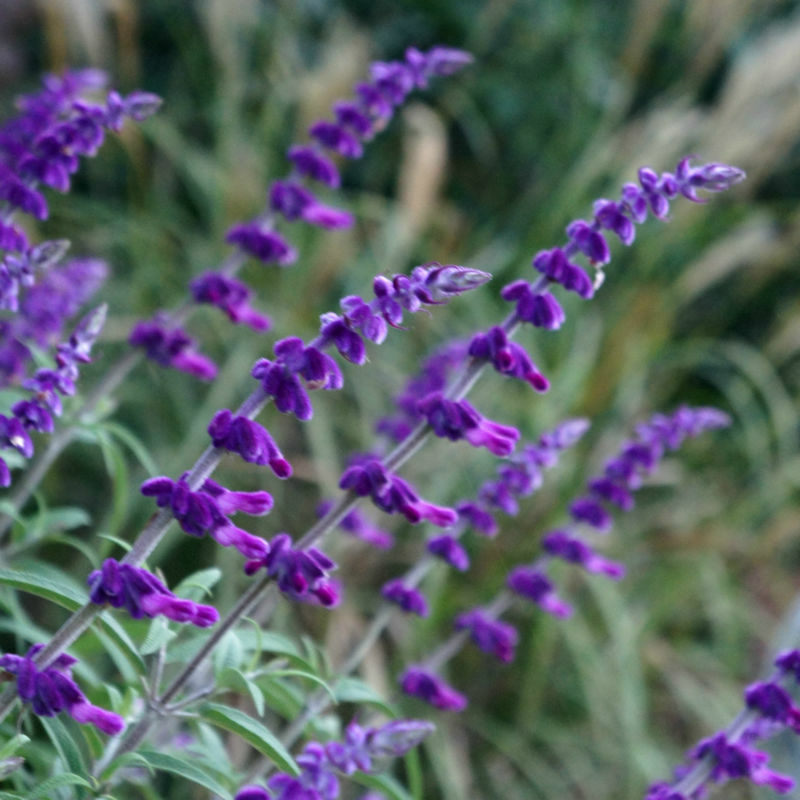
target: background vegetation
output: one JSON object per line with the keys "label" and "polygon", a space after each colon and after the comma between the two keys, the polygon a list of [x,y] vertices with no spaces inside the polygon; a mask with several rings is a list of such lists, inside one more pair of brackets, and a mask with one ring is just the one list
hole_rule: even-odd
{"label": "background vegetation", "polygon": [[[134,320],[180,300],[190,277],[222,260],[226,227],[261,210],[267,181],[285,174],[284,150],[365,72],[368,62],[440,43],[473,51],[476,65],[418,97],[344,174],[343,197],[359,218],[355,230],[335,233],[299,232],[302,260],[286,272],[250,265],[245,273],[275,325],[262,341],[202,312],[189,325],[223,367],[212,387],[147,364],[139,367],[117,398],[116,419],[148,445],[159,474],[177,475],[196,458],[210,414],[243,398],[250,364],[283,335],[311,335],[319,317],[345,294],[365,292],[371,276],[435,259],[494,272],[492,286],[390,338],[368,367],[346,372],[346,396],[321,397],[308,426],[271,416],[268,423],[299,475],[254,533],[301,532],[313,519],[313,504],[334,489],[344,452],[369,446],[372,425],[419,361],[436,344],[500,318],[499,286],[527,273],[533,252],[562,242],[566,222],[589,214],[594,197],[615,195],[641,164],[669,170],[683,153],[734,164],[748,171],[749,180],[705,208],[677,203],[669,225],[648,222],[629,251],[616,246],[604,288],[592,303],[567,302],[568,324],[557,334],[523,338],[554,386],[544,398],[487,378],[476,392],[477,407],[533,436],[566,415],[590,415],[594,426],[583,445],[494,541],[471,543],[475,565],[467,577],[435,576],[429,587],[438,611],[425,623],[395,625],[367,663],[364,676],[388,696],[398,669],[441,638],[454,611],[492,596],[509,566],[536,553],[539,536],[639,418],[682,402],[714,403],[732,412],[736,426],[667,463],[608,541],[608,555],[626,562],[630,574],[619,586],[563,571],[564,591],[580,610],[566,625],[528,613],[516,617],[523,636],[516,665],[502,668],[471,652],[461,654],[451,677],[472,699],[465,715],[437,718],[438,731],[424,754],[425,798],[637,798],[650,780],[665,778],[686,747],[727,722],[740,706],[742,686],[760,672],[769,653],[800,640],[800,545],[798,419],[800,396],[800,297],[796,255],[800,241],[800,8],[796,2],[741,0],[611,3],[570,0],[288,1],[65,0],[0,6],[0,92],[5,116],[16,93],[34,88],[41,72],[90,63],[108,69],[122,90],[144,89],[164,96],[163,111],[141,130],[128,130],[81,171],[75,193],[54,199],[46,236],[72,238],[72,253],[97,254],[113,265],[107,296],[113,321],[88,378],[96,377],[119,351]],[[152,509],[134,490],[147,473],[127,451],[112,468],[97,446],[75,444],[44,483],[39,503],[87,508],[93,523],[69,534],[95,548],[97,531],[132,539]],[[421,536],[406,526],[389,556],[342,545],[337,550],[347,601],[330,615],[289,608],[326,646],[334,664],[365,621],[378,584],[417,558]],[[457,500],[479,485],[493,466],[480,456],[455,460],[447,443],[435,443],[410,469],[436,503]],[[215,559],[226,572],[222,593],[235,598],[240,582],[237,557],[175,536],[159,552],[170,583]],[[38,550],[85,573],[86,559],[46,530]],[[799,776],[800,748],[790,737],[774,745],[775,766]],[[33,604],[25,612],[45,629],[57,624],[48,608]],[[258,473],[231,465],[237,487],[256,488]],[[725,797],[760,797],[731,786]],[[160,415],[152,415],[152,393],[160,395]]]}

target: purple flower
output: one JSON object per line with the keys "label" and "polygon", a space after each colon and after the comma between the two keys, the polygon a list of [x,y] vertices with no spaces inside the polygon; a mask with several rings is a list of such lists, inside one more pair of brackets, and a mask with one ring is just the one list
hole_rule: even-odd
{"label": "purple flower", "polygon": [[275,360],[261,359],[255,363],[251,375],[260,381],[265,394],[273,397],[278,410],[284,413],[293,413],[299,420],[309,420],[312,415],[312,407],[306,391],[301,384],[298,376],[304,378],[308,389],[317,389],[336,390],[342,387],[342,376],[336,362],[316,347],[304,345],[301,339],[293,336],[279,341],[274,344]]}
{"label": "purple flower", "polygon": [[612,518],[602,505],[591,497],[585,496],[577,499],[570,505],[569,512],[573,519],[577,522],[583,522],[601,532],[606,532],[610,530],[613,524]]}
{"label": "purple flower", "polygon": [[405,585],[401,579],[394,579],[384,584],[381,590],[381,595],[388,601],[397,605],[405,612],[415,614],[421,617],[427,617],[429,613],[429,609],[427,601],[422,592],[415,588]]}
{"label": "purple flower", "polygon": [[299,174],[335,189],[340,187],[340,178],[338,170],[333,162],[318,152],[314,147],[302,145],[293,145],[288,151],[287,156]]}
{"label": "purple flower", "polygon": [[213,380],[217,373],[217,367],[211,360],[194,350],[194,340],[180,328],[167,328],[163,321],[156,319],[148,322],[142,321],[135,325],[129,337],[129,345],[143,348],[148,358],[163,366],[169,366],[203,380]]}
{"label": "purple flower", "polygon": [[276,263],[280,266],[288,266],[296,260],[298,254],[279,233],[257,222],[239,223],[231,227],[226,236],[226,241],[237,246],[246,253],[265,263]]}
{"label": "purple flower", "polygon": [[263,567],[269,576],[276,580],[281,591],[297,600],[329,607],[337,605],[339,601],[339,590],[337,584],[328,577],[328,571],[335,569],[337,565],[321,551],[313,546],[304,550],[291,548],[291,538],[288,534],[282,533],[272,539],[266,556],[247,562],[245,569],[246,574],[251,575]]}
{"label": "purple flower", "polygon": [[402,676],[400,682],[402,690],[407,694],[413,695],[438,709],[448,711],[461,711],[467,706],[467,700],[465,696],[457,691],[438,676],[421,668],[411,667]]}
{"label": "purple flower", "polygon": [[248,302],[251,292],[245,284],[233,278],[214,272],[207,272],[190,282],[190,290],[196,302],[214,305],[225,313],[233,323],[247,325],[257,332],[262,332],[268,330],[271,324],[268,317],[252,308]]}
{"label": "purple flower", "polygon": [[0,656],[0,668],[17,676],[17,690],[22,701],[30,704],[36,715],[52,717],[64,710],[79,723],[91,724],[106,734],[113,735],[121,732],[125,726],[124,720],[119,715],[91,704],[72,678],[70,669],[77,659],[62,654],[47,669],[39,670],[33,660],[43,647],[41,644],[32,646],[24,657],[11,654]]}
{"label": "purple flower", "polygon": [[570,261],[566,251],[557,247],[550,250],[543,250],[535,255],[532,263],[534,268],[543,274],[551,281],[560,284],[566,289],[574,292],[584,299],[591,299],[595,293],[592,281],[586,272],[579,266]]}
{"label": "purple flower", "polygon": [[221,448],[238,454],[247,462],[262,465],[268,465],[278,478],[288,478],[292,473],[292,469],[269,433],[264,427],[254,421],[242,416],[235,416],[227,409],[222,409],[215,414],[208,427],[208,432],[215,447]]}
{"label": "purple flower", "polygon": [[554,586],[548,577],[539,569],[533,566],[520,566],[512,569],[507,580],[508,587],[514,592],[536,604],[548,613],[560,618],[564,618],[570,616],[572,612],[571,606],[559,599],[555,593]]}
{"label": "purple flower", "polygon": [[480,504],[470,501],[463,501],[456,506],[460,521],[464,522],[469,525],[482,534],[489,537],[496,535],[498,528],[497,522],[491,514]]}
{"label": "purple flower", "polygon": [[353,491],[358,497],[370,496],[376,506],[387,513],[401,513],[413,525],[425,519],[437,526],[448,527],[457,521],[457,514],[453,509],[437,506],[420,499],[410,484],[395,474],[387,470],[377,458],[370,456],[346,469],[339,482],[339,488]]}
{"label": "purple flower", "polygon": [[270,551],[267,542],[233,525],[225,514],[241,510],[249,514],[263,514],[268,512],[273,502],[267,492],[230,492],[209,479],[204,482],[200,490],[191,491],[184,475],[177,482],[163,476],[146,480],[139,489],[143,495],[153,497],[160,508],[168,507],[183,530],[188,534],[199,537],[209,534],[222,546],[233,546],[247,558],[253,559],[262,558]]}
{"label": "purple flower", "polygon": [[517,302],[516,313],[520,320],[548,330],[558,330],[565,320],[565,315],[560,305],[550,292],[535,292],[530,283],[524,280],[518,280],[504,287],[501,292],[501,296],[504,300]]}
{"label": "purple flower", "polygon": [[215,608],[177,597],[160,581],[145,569],[116,561],[109,558],[103,564],[102,569],[93,571],[87,579],[90,590],[90,601],[101,606],[107,603],[116,608],[124,607],[133,618],[152,617],[163,615],[172,620],[181,623],[191,623],[199,627],[208,627],[216,623],[219,617]]}
{"label": "purple flower", "polygon": [[543,392],[549,388],[549,382],[541,373],[521,346],[509,340],[504,330],[500,326],[495,326],[486,333],[479,333],[474,336],[470,343],[468,351],[469,355],[476,359],[490,362],[499,373],[524,380],[532,386],[536,391]]}
{"label": "purple flower", "polygon": [[494,619],[481,609],[476,608],[458,615],[454,623],[456,630],[469,630],[471,638],[478,648],[503,662],[508,663],[513,660],[518,637],[516,629],[507,623]]}
{"label": "purple flower", "polygon": [[519,431],[515,428],[490,421],[480,415],[474,407],[465,400],[457,401],[447,399],[441,392],[434,392],[419,401],[417,407],[421,415],[426,418],[436,435],[454,440],[464,438],[473,446],[486,448],[496,456],[505,457],[511,454],[519,437]]}
{"label": "purple flower", "polygon": [[464,571],[468,569],[470,563],[468,555],[466,551],[460,543],[452,536],[448,534],[442,535],[429,539],[426,546],[428,551],[432,554],[445,561],[459,571]]}
{"label": "purple flower", "polygon": [[332,150],[345,158],[354,159],[360,158],[363,153],[363,148],[358,138],[347,127],[325,120],[321,120],[314,123],[309,129],[308,134],[325,148]]}
{"label": "purple flower", "polygon": [[748,708],[755,710],[764,718],[781,724],[791,728],[796,733],[800,733],[800,710],[795,706],[789,693],[781,686],[773,681],[754,683],[745,690],[745,702]]}
{"label": "purple flower", "polygon": [[240,788],[233,800],[272,800],[272,795],[265,789],[256,785],[247,785]]}
{"label": "purple flower", "polygon": [[308,189],[294,181],[287,180],[274,182],[270,191],[270,204],[272,209],[281,214],[289,221],[301,219],[311,224],[330,229],[344,228],[352,226],[354,219],[351,213],[320,203]]}
{"label": "purple flower", "polygon": [[[369,544],[379,549],[390,549],[394,544],[394,538],[392,534],[380,528],[357,508],[347,513],[339,523],[339,527],[348,534]],[[332,501],[324,501],[317,509],[317,515],[321,517],[328,512],[333,505]]]}
{"label": "purple flower", "polygon": [[607,560],[599,555],[585,542],[566,531],[558,531],[548,533],[542,541],[543,549],[550,555],[582,566],[589,572],[603,574],[615,580],[621,579],[625,573],[625,568],[620,564]]}

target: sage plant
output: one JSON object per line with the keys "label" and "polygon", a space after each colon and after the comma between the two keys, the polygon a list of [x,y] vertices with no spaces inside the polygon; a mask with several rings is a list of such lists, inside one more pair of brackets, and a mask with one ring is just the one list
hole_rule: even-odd
{"label": "sage plant", "polygon": [[[268,186],[264,206],[249,220],[232,224],[224,238],[231,251],[218,267],[189,278],[186,301],[134,324],[121,360],[111,364],[101,338],[107,316],[127,311],[102,305],[82,311],[114,268],[93,256],[64,260],[68,242],[34,239],[48,215],[47,191],[68,192],[81,157],[95,155],[109,132],[147,121],[161,101],[146,91],[120,96],[97,70],[80,70],[46,78],[41,92],[21,98],[18,115],[0,129],[0,377],[10,399],[0,415],[0,485],[14,488],[1,509],[6,514],[0,601],[14,623],[4,627],[1,663],[0,723],[9,740],[0,747],[0,774],[11,797],[135,797],[146,782],[149,796],[210,796],[243,800],[324,800],[361,795],[362,800],[406,796],[392,772],[392,760],[404,756],[416,796],[422,796],[416,747],[434,730],[439,711],[469,711],[466,696],[440,673],[468,640],[511,670],[521,633],[500,614],[525,600],[568,624],[573,609],[558,593],[548,568],[556,559],[620,581],[624,566],[603,554],[594,536],[610,532],[613,510],[625,510],[660,460],[692,437],[729,424],[728,414],[715,408],[684,406],[642,422],[568,508],[569,524],[541,534],[541,554],[534,562],[513,567],[503,588],[474,585],[474,604],[458,612],[440,645],[403,668],[397,679],[404,693],[425,701],[424,718],[411,718],[422,706],[402,695],[384,696],[353,674],[399,613],[411,624],[440,615],[425,587],[431,571],[469,573],[481,548],[532,493],[548,490],[548,474],[589,429],[589,419],[568,419],[527,442],[516,423],[491,419],[465,397],[491,366],[496,387],[516,378],[544,404],[551,381],[514,336],[527,324],[549,337],[568,322],[557,291],[590,301],[601,288],[612,252],[609,234],[628,247],[648,217],[667,221],[671,202],[726,190],[745,177],[735,166],[682,159],[672,173],[643,168],[616,200],[598,199],[589,218],[569,222],[564,243],[533,254],[531,267],[499,291],[511,312],[462,340],[440,343],[405,387],[361,453],[337,454],[338,495],[319,499],[318,518],[303,531],[301,508],[279,508],[293,530],[243,527],[238,515],[266,518],[277,510],[274,479],[294,487],[302,450],[268,429],[274,411],[307,424],[319,404],[341,409],[336,395],[352,365],[360,368],[358,391],[369,391],[370,364],[390,332],[402,338],[419,313],[444,314],[466,294],[488,291],[491,274],[477,265],[426,263],[393,275],[377,274],[361,294],[348,294],[322,315],[316,335],[303,329],[279,331],[237,387],[239,407],[219,408],[203,422],[205,440],[192,442],[199,456],[172,475],[152,474],[130,491],[153,505],[151,518],[130,540],[98,538],[83,551],[92,563],[76,584],[70,566],[47,561],[47,551],[27,528],[43,479],[60,471],[59,457],[101,405],[124,404],[140,356],[208,382],[218,380],[218,368],[187,329],[198,305],[209,304],[259,337],[273,330],[268,298],[257,299],[240,274],[251,260],[270,267],[304,269],[302,249],[291,241],[294,222],[333,232],[353,225],[356,216],[333,197],[342,184],[341,161],[358,159],[410,94],[471,64],[471,55],[449,47],[409,48],[401,60],[371,64],[370,75],[285,153],[288,171]],[[800,731],[800,714],[785,686],[800,676],[797,650],[780,655],[775,676],[746,690],[745,711],[727,728],[696,746],[672,783],[653,783],[649,800],[697,798],[711,783],[742,776],[785,792],[792,780],[769,770],[753,743],[783,726]],[[332,662],[302,629],[303,622],[328,623],[336,638],[336,606],[357,603],[350,594],[357,578],[335,532],[347,532],[351,547],[375,546],[381,559],[399,538],[401,520],[427,532],[406,572],[376,580],[367,601],[371,622],[342,663]],[[403,469],[434,438],[469,444],[497,461],[494,475],[460,501],[421,489]],[[180,570],[182,579],[171,590],[166,577],[176,569],[158,550],[174,529],[228,549],[239,577],[233,592],[214,592],[223,572],[216,567]],[[65,607],[71,614],[58,628],[32,621],[17,594],[30,594]],[[258,490],[231,489],[212,476],[224,462],[258,481]],[[80,368],[94,359],[94,386],[87,386]],[[113,665],[97,655],[96,638]]]}

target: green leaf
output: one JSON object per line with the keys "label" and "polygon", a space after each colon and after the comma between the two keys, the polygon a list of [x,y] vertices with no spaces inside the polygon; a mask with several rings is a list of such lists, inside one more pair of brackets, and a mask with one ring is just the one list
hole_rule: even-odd
{"label": "green leaf", "polygon": [[0,585],[6,585],[14,588],[49,600],[71,611],[77,610],[88,601],[88,595],[84,592],[78,590],[70,584],[57,581],[50,577],[46,577],[32,573],[4,568],[0,568]]}
{"label": "green leaf", "polygon": [[289,720],[294,719],[304,706],[304,698],[298,688],[283,680],[270,674],[258,677],[257,684],[264,692],[269,708]]}
{"label": "green leaf", "polygon": [[184,578],[173,590],[176,595],[194,600],[198,597],[197,593],[191,590],[200,590],[200,597],[211,594],[212,587],[219,581],[222,576],[222,570],[216,567],[211,567],[206,569],[200,570]]}
{"label": "green leaf", "polygon": [[351,777],[352,780],[371,789],[375,789],[383,793],[392,800],[414,800],[411,794],[393,777],[389,775],[380,775],[360,773],[354,773]]}
{"label": "green leaf", "polygon": [[105,610],[97,617],[96,624],[100,625],[105,633],[109,636],[120,649],[138,674],[143,674],[146,670],[146,666],[142,657],[135,645],[126,631],[114,617],[111,611]]}
{"label": "green leaf", "polygon": [[336,703],[336,695],[330,685],[320,677],[314,673],[306,670],[296,669],[278,669],[274,670],[270,670],[270,674],[284,677],[288,677],[292,676],[305,678],[315,683],[325,690],[330,696],[333,702]]}
{"label": "green leaf", "polygon": [[[40,721],[67,768],[74,774],[89,776],[89,771],[84,751],[79,740],[82,733],[78,732],[73,735],[74,730],[70,731],[64,721],[58,717],[39,717]],[[76,723],[72,728],[78,728]]]}
{"label": "green leaf", "polygon": [[17,734],[7,741],[0,749],[0,761],[13,755],[18,749],[26,744],[30,741],[30,737],[23,734]]}
{"label": "green leaf", "polygon": [[212,776],[206,773],[204,769],[196,762],[187,758],[150,750],[141,750],[137,753],[149,767],[178,775],[188,780],[203,786],[213,793],[219,795],[226,800],[231,800],[232,794]]}
{"label": "green leaf", "polygon": [[144,640],[140,648],[142,655],[149,655],[159,651],[162,646],[166,644],[178,634],[170,629],[165,617],[156,617],[151,622]]}
{"label": "green leaf", "polygon": [[155,767],[148,762],[144,757],[137,752],[125,753],[113,759],[102,772],[99,777],[102,782],[108,781],[115,773],[118,769],[129,766],[134,767],[142,767],[148,770],[151,775],[155,773]]}
{"label": "green leaf", "polygon": [[74,786],[82,786],[88,789],[94,789],[94,784],[77,774],[67,772],[52,776],[36,786],[27,796],[31,800],[35,800],[38,798],[45,798],[49,799],[52,795],[53,790],[63,786],[73,785]]}
{"label": "green leaf", "polygon": [[391,717],[397,717],[397,711],[370,686],[362,680],[354,677],[343,677],[336,682],[333,688],[337,703],[349,702],[359,704],[367,703],[375,706]]}
{"label": "green leaf", "polygon": [[144,468],[149,475],[154,475],[158,474],[158,466],[152,458],[143,442],[134,434],[126,428],[116,422],[110,421],[104,421],[100,426],[117,438],[122,443],[127,447]]}
{"label": "green leaf", "polygon": [[228,667],[237,668],[241,666],[244,655],[244,648],[236,633],[230,631],[224,635],[219,643],[213,651],[213,660],[215,677]]}
{"label": "green leaf", "polygon": [[236,692],[249,694],[259,716],[263,716],[265,703],[263,692],[255,682],[251,680],[243,673],[240,670],[230,667],[223,669],[217,678],[217,686],[224,688],[228,688]]}
{"label": "green leaf", "polygon": [[298,775],[300,771],[293,758],[276,736],[263,724],[240,710],[217,704],[211,703],[203,707],[200,712],[201,717],[212,724],[239,735],[260,752],[274,761],[281,769],[294,775]]}

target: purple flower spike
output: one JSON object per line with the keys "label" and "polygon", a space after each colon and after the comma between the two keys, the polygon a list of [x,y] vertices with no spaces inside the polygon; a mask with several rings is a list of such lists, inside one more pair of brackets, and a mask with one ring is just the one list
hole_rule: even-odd
{"label": "purple flower spike", "polygon": [[206,480],[201,491],[191,491],[184,475],[177,482],[163,476],[146,480],[139,489],[144,496],[155,497],[158,507],[168,507],[181,527],[187,534],[199,537],[209,534],[222,546],[233,546],[247,558],[256,559],[265,557],[270,549],[267,542],[233,525],[225,514],[240,510],[253,514],[262,514],[268,511],[272,503],[271,497],[265,492],[246,493],[240,492],[230,492],[212,481]]}
{"label": "purple flower spike", "polygon": [[459,571],[466,571],[470,563],[468,555],[466,551],[460,543],[452,535],[445,534],[440,536],[431,538],[427,543],[427,550],[432,554],[442,559]]}
{"label": "purple flower spike", "polygon": [[457,521],[458,515],[453,509],[434,505],[423,500],[418,496],[410,484],[395,474],[388,471],[376,457],[368,457],[345,470],[339,482],[339,488],[353,491],[358,497],[370,496],[376,506],[387,513],[400,513],[412,524],[420,523],[424,518],[434,525],[441,527],[449,527]]}
{"label": "purple flower spike", "polygon": [[265,263],[276,263],[280,266],[287,266],[297,260],[297,253],[279,233],[256,222],[237,224],[231,227],[226,236],[226,241],[237,246],[246,253]]}
{"label": "purple flower spike", "polygon": [[700,743],[694,750],[692,754],[695,759],[699,760],[707,757],[711,759],[713,764],[711,775],[712,781],[721,782],[732,778],[747,777],[755,784],[765,785],[779,793],[786,793],[794,787],[794,781],[790,778],[770,770],[766,765],[769,760],[769,754],[754,749],[742,742],[729,742],[724,732]]}
{"label": "purple flower spike", "polygon": [[247,325],[257,332],[263,332],[269,329],[271,323],[268,317],[253,309],[248,302],[251,293],[248,287],[242,282],[219,273],[207,272],[190,282],[190,290],[196,302],[214,305],[225,313],[233,323]]}
{"label": "purple flower spike", "polygon": [[560,305],[552,294],[548,292],[534,292],[529,282],[522,280],[518,280],[504,287],[501,292],[501,297],[508,301],[517,301],[516,314],[522,321],[547,330],[556,330],[560,328],[565,320],[565,315]]}
{"label": "purple flower spike", "polygon": [[418,697],[439,710],[461,712],[467,705],[466,697],[447,684],[438,676],[420,668],[410,667],[403,675],[400,682],[402,690],[406,693]]}
{"label": "purple flower spike", "polygon": [[39,670],[33,660],[44,645],[33,645],[24,657],[11,654],[0,656],[0,669],[17,676],[18,693],[23,702],[30,704],[37,715],[52,717],[64,710],[79,723],[93,725],[106,734],[113,735],[120,733],[125,727],[124,719],[117,714],[92,705],[72,678],[70,668],[77,660],[63,654],[44,670]]}
{"label": "purple flower spike", "polygon": [[217,372],[216,365],[209,359],[194,350],[194,340],[179,328],[168,330],[160,320],[154,320],[149,322],[142,321],[135,325],[129,337],[129,344],[134,347],[140,347],[144,349],[148,358],[163,366],[169,366],[203,380],[213,380]]}
{"label": "purple flower spike", "polygon": [[792,675],[797,682],[800,683],[800,649],[793,649],[779,654],[774,662],[776,667],[782,672],[787,675]]}
{"label": "purple flower spike", "polygon": [[644,219],[637,219],[641,215],[637,213],[632,221],[625,213],[625,207],[621,204],[605,199],[600,199],[594,202],[594,218],[601,227],[614,232],[623,244],[631,245],[635,238],[635,227],[634,222],[640,222]]}
{"label": "purple flower spike", "polygon": [[600,532],[608,532],[613,525],[613,521],[610,515],[601,504],[589,496],[585,496],[577,499],[570,506],[570,514],[575,521],[580,522],[584,522]]}
{"label": "purple flower spike", "polygon": [[245,574],[252,575],[263,567],[269,576],[276,580],[281,591],[299,601],[330,607],[337,605],[340,599],[338,585],[329,578],[327,572],[336,568],[336,564],[321,551],[313,547],[304,550],[291,548],[291,536],[282,532],[271,541],[269,554],[262,558],[250,561],[245,566]]}
{"label": "purple flower spike", "polygon": [[470,501],[465,501],[458,504],[456,507],[460,520],[466,523],[482,534],[488,537],[494,537],[498,530],[498,525],[491,513],[478,504]]}
{"label": "purple flower spike", "polygon": [[429,614],[429,609],[427,601],[423,594],[417,588],[406,586],[401,579],[394,579],[384,584],[381,590],[381,595],[388,601],[398,605],[404,612],[416,614],[421,617],[427,617]]}
{"label": "purple flower spike", "polygon": [[335,189],[340,187],[340,175],[334,163],[322,155],[313,147],[298,145],[290,147],[287,155],[299,174]]}
{"label": "purple flower spike", "polygon": [[322,324],[320,329],[323,345],[332,342],[342,357],[354,364],[363,364],[367,358],[365,345],[359,333],[351,328],[347,319],[334,313],[322,314]]}
{"label": "purple flower spike", "polygon": [[509,663],[513,660],[518,639],[518,633],[514,627],[501,621],[494,619],[481,609],[477,608],[461,614],[456,618],[454,625],[457,630],[469,630],[471,638],[478,648],[505,663]]}
{"label": "purple flower spike", "polygon": [[466,401],[455,401],[445,398],[441,392],[433,392],[418,402],[417,409],[428,421],[436,435],[455,441],[464,438],[475,447],[485,447],[494,454],[500,457],[505,457],[511,454],[519,437],[519,431],[515,428],[490,421],[480,415],[474,407]]}
{"label": "purple flower spike", "polygon": [[521,346],[509,340],[504,330],[500,326],[495,326],[486,333],[479,333],[474,336],[470,343],[468,351],[470,356],[477,359],[489,361],[499,373],[524,380],[532,386],[536,391],[543,392],[548,390],[549,382],[541,373]]}
{"label": "purple flower spike", "polygon": [[362,111],[356,102],[343,101],[334,104],[333,110],[338,122],[342,125],[347,127],[363,139],[368,138],[372,132],[372,122],[369,116]]}
{"label": "purple flower spike", "polygon": [[274,182],[270,191],[270,204],[272,209],[281,214],[289,221],[301,219],[311,224],[329,229],[346,228],[353,224],[354,218],[350,213],[318,202],[312,193],[299,183],[287,180]]}
{"label": "purple flower spike", "polygon": [[557,617],[562,618],[570,616],[573,609],[555,595],[553,584],[543,572],[535,567],[529,566],[520,566],[513,569],[509,574],[507,584],[511,590],[540,606],[543,610]]}
{"label": "purple flower spike", "polygon": [[264,427],[254,421],[242,416],[235,416],[227,409],[222,409],[215,414],[210,423],[208,429],[213,445],[238,454],[247,462],[269,466],[278,478],[288,478],[292,473],[292,469],[269,433]]}
{"label": "purple flower spike", "polygon": [[603,574],[615,580],[620,580],[625,575],[625,569],[623,565],[608,560],[595,553],[591,547],[580,539],[571,535],[566,531],[554,531],[545,536],[542,543],[544,550],[552,556],[583,566],[589,572]]}
{"label": "purple flower spike", "polygon": [[348,159],[359,159],[363,154],[363,148],[359,139],[344,126],[325,120],[319,120],[309,128],[308,134],[324,147],[331,150]]}
{"label": "purple flower spike", "polygon": [[598,498],[602,499],[615,505],[623,511],[628,511],[632,509],[634,505],[633,495],[625,486],[612,480],[607,477],[601,477],[590,480],[587,485],[593,495]]}
{"label": "purple flower spike", "polygon": [[770,681],[754,683],[745,690],[745,702],[748,708],[755,710],[764,718],[779,723],[790,728],[796,733],[800,733],[800,710],[794,704],[791,696],[785,689],[775,682]]}
{"label": "purple flower spike", "polygon": [[566,233],[577,249],[586,256],[592,265],[602,265],[608,263],[611,259],[610,251],[605,237],[590,224],[582,220],[575,220],[567,226]]}
{"label": "purple flower spike", "polygon": [[584,299],[591,299],[595,293],[592,281],[586,272],[579,266],[570,261],[565,251],[559,247],[541,251],[533,258],[533,267],[552,281],[561,284],[566,290],[574,292]]}
{"label": "purple flower spike", "polygon": [[290,337],[279,341],[274,345],[275,361],[260,359],[253,367],[252,376],[261,382],[262,388],[266,394],[273,397],[278,410],[284,413],[294,413],[299,420],[309,420],[313,413],[309,398],[298,377],[304,378],[308,389],[318,389],[335,390],[342,387],[342,375],[335,361],[316,347],[304,345],[300,338]]}
{"label": "purple flower spike", "polygon": [[180,623],[190,623],[200,627],[209,627],[217,622],[219,615],[215,608],[177,597],[160,581],[153,575],[142,568],[120,563],[113,559],[107,559],[103,564],[102,569],[93,571],[88,577],[87,582],[90,588],[90,598],[93,603],[103,605],[107,603],[116,608],[124,607],[134,619],[161,615]]}

